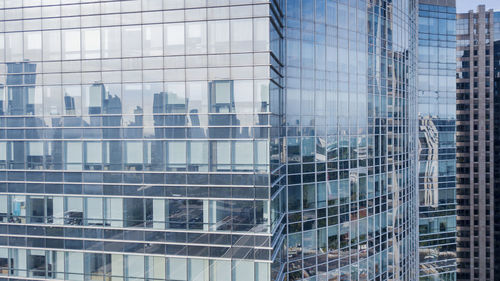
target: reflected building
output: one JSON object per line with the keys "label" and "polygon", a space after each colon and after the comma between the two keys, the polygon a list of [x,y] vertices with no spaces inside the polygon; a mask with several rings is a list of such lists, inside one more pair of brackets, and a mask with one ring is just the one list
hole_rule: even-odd
{"label": "reflected building", "polygon": [[496,180],[495,173],[497,169],[494,152],[494,141],[498,134],[494,130],[495,89],[494,84],[496,72],[494,65],[494,41],[498,33],[493,10],[486,10],[485,5],[479,5],[476,12],[471,11],[457,15],[457,147],[457,259],[458,267],[457,280],[498,280],[498,275],[495,271],[495,234],[495,185]]}
{"label": "reflected building", "polygon": [[[91,2],[69,1],[53,4],[0,0],[1,23],[0,51],[0,278],[78,280],[191,280],[244,281],[285,280],[416,280],[418,275],[417,188],[416,39],[417,1],[347,1],[315,0],[255,1],[237,0],[225,1],[143,0]],[[21,19],[24,25],[6,24]]]}
{"label": "reflected building", "polygon": [[456,158],[455,137],[456,116],[455,112],[456,102],[456,84],[455,80],[456,60],[455,50],[456,46],[456,12],[454,0],[420,0],[419,5],[419,44],[418,77],[419,157],[419,246],[420,280],[456,280]]}

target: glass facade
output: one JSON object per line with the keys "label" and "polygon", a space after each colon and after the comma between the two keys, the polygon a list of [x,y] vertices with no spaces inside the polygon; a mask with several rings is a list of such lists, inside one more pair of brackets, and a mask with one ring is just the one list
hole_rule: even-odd
{"label": "glass facade", "polygon": [[288,280],[416,280],[417,215],[416,170],[416,107],[416,7],[414,1],[375,1],[287,0],[286,5],[286,142],[287,148]]}
{"label": "glass facade", "polygon": [[115,1],[45,0],[0,0],[0,54],[0,278],[86,280],[217,280],[238,281],[287,280],[415,280],[417,276],[417,196],[416,33],[417,7],[415,1],[315,0],[143,0]]}
{"label": "glass facade", "polygon": [[421,1],[419,5],[418,96],[419,140],[419,242],[420,280],[456,280],[456,144],[455,140],[456,128],[456,49],[456,12],[455,7],[443,0],[441,5],[430,5],[433,1]]}

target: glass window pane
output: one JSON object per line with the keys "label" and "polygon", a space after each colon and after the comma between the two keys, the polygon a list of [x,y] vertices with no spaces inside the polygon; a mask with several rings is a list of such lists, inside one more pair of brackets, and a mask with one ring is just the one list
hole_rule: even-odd
{"label": "glass window pane", "polygon": [[24,58],[25,60],[36,61],[40,61],[42,57],[42,39],[41,32],[25,32],[24,35]]}
{"label": "glass window pane", "polygon": [[127,262],[126,271],[126,275],[127,277],[138,278],[144,278],[144,270],[145,272],[144,263],[144,256],[140,256],[128,255],[126,257]]}
{"label": "glass window pane", "polygon": [[148,266],[147,264],[148,269],[147,274],[149,278],[159,280],[165,280],[166,276],[166,269],[165,258],[163,257],[156,257],[149,256],[151,257],[147,257],[148,261]]}
{"label": "glass window pane", "polygon": [[44,107],[45,115],[58,115],[62,114],[62,90],[60,86],[45,86],[44,89],[44,98],[43,102],[45,106]]}
{"label": "glass window pane", "polygon": [[101,56],[101,38],[100,29],[82,29],[83,50],[83,58],[86,59],[93,59],[100,58]]}
{"label": "glass window pane", "polygon": [[164,28],[165,34],[165,55],[179,55],[184,54],[184,37],[185,39],[184,30],[184,23],[176,23],[174,24],[166,24]]}
{"label": "glass window pane", "polygon": [[66,142],[65,145],[65,157],[66,169],[71,170],[81,170],[82,168],[82,143],[80,142]]}
{"label": "glass window pane", "polygon": [[268,51],[269,49],[269,28],[270,24],[268,18],[255,18],[254,21],[254,50],[255,52],[260,51]]}
{"label": "glass window pane", "polygon": [[254,84],[252,80],[234,80],[234,100],[235,112],[240,113],[253,113],[253,84]]}
{"label": "glass window pane", "polygon": [[224,281],[231,281],[231,275],[227,273],[231,272],[231,261],[219,260],[211,260],[210,274],[211,280]]}
{"label": "glass window pane", "polygon": [[122,57],[140,57],[142,54],[142,31],[140,26],[122,26]]}
{"label": "glass window pane", "polygon": [[[123,96],[122,102],[123,114],[133,114],[142,113],[142,109],[143,105],[142,100],[142,84],[124,84],[123,87],[122,98]],[[133,122],[134,119],[129,122]]]}
{"label": "glass window pane", "polygon": [[233,143],[234,147],[233,160],[234,168],[237,169],[243,170],[248,169],[252,169],[253,159],[253,143],[250,141],[236,141]]}
{"label": "glass window pane", "polygon": [[161,93],[166,95],[159,96],[158,99],[164,99],[157,102],[159,103],[154,105],[157,110],[154,112],[161,113],[182,113],[186,111],[186,103],[185,82],[170,82],[165,84],[165,89],[166,93]]}
{"label": "glass window pane", "polygon": [[70,85],[68,86],[64,86],[63,91],[64,98],[63,102],[64,104],[63,106],[65,115],[75,115],[80,116],[81,114],[82,99],[81,98],[81,86],[77,85],[73,86],[74,85]]}
{"label": "glass window pane", "polygon": [[5,165],[5,161],[7,160],[7,142],[0,142],[0,166]]}
{"label": "glass window pane", "polygon": [[168,159],[168,164],[171,165],[185,165],[186,163],[186,142],[184,141],[171,141],[167,143],[168,151],[167,150]]}
{"label": "glass window pane", "polygon": [[107,224],[114,227],[122,227],[123,225],[123,200],[119,198],[106,198],[105,202],[106,206],[106,214]]}
{"label": "glass window pane", "polygon": [[191,281],[208,281],[209,279],[209,273],[208,260],[202,259],[195,259],[192,258],[188,259],[189,264],[188,265],[188,280]]}
{"label": "glass window pane", "polygon": [[195,22],[191,23],[186,23],[186,54],[201,54],[206,53],[207,49],[206,26],[206,22]]}
{"label": "glass window pane", "polygon": [[83,280],[84,266],[84,260],[83,253],[73,252],[67,252],[66,255],[66,269],[67,275],[66,279],[73,280]]}
{"label": "glass window pane", "polygon": [[230,51],[229,36],[229,21],[226,20],[222,21],[208,21],[208,53],[227,53]]}
{"label": "glass window pane", "polygon": [[103,163],[102,162],[102,143],[98,142],[87,142],[86,145],[86,149],[85,154],[86,163],[97,164]]}
{"label": "glass window pane", "polygon": [[192,141],[191,143],[190,141],[189,159],[189,163],[192,164],[197,165],[208,165],[208,142],[204,141]]}
{"label": "glass window pane", "polygon": [[214,143],[213,144],[213,149],[215,150],[212,154],[213,159],[211,160],[215,165],[215,167],[218,171],[229,170],[232,168],[230,167],[231,161],[231,143],[228,141],[218,141]]}
{"label": "glass window pane", "polygon": [[69,30],[63,30],[62,33],[62,37],[63,43],[62,45],[63,59],[67,60],[71,59],[80,59],[80,48],[81,44],[80,39],[80,30],[75,30],[71,29]]}
{"label": "glass window pane", "polygon": [[163,55],[163,25],[143,25],[143,56],[159,56]]}
{"label": "glass window pane", "polygon": [[18,62],[23,60],[23,38],[22,33],[5,33],[5,43],[6,61],[11,61]]}
{"label": "glass window pane", "polygon": [[121,32],[120,27],[103,27],[101,30],[102,42],[101,40],[102,56],[104,58],[121,57]]}
{"label": "glass window pane", "polygon": [[169,258],[168,261],[167,274],[167,278],[170,280],[186,280],[187,278],[187,260],[182,258]]}
{"label": "glass window pane", "polygon": [[165,227],[165,219],[166,221],[165,212],[165,200],[159,199],[154,199],[153,202],[153,228],[158,229],[164,229]]}
{"label": "glass window pane", "polygon": [[102,213],[103,207],[102,198],[86,198],[86,213],[87,225],[103,225],[103,211]]}
{"label": "glass window pane", "polygon": [[255,277],[255,281],[264,281],[269,280],[270,276],[269,275],[269,265],[268,263],[260,262],[256,262],[255,265],[255,271],[256,269]]}
{"label": "glass window pane", "polygon": [[206,113],[208,110],[207,84],[206,82],[189,82],[186,84],[187,93],[188,109],[190,114],[202,113]]}
{"label": "glass window pane", "polygon": [[129,141],[127,142],[126,143],[126,163],[129,164],[142,164],[143,162],[143,149],[142,142],[136,141]]}
{"label": "glass window pane", "polygon": [[233,265],[232,272],[232,280],[235,281],[254,281],[254,265],[252,261],[234,260],[236,261],[232,261]]}
{"label": "glass window pane", "polygon": [[251,52],[253,49],[253,38],[252,19],[245,19],[241,20],[231,20],[231,52]]}

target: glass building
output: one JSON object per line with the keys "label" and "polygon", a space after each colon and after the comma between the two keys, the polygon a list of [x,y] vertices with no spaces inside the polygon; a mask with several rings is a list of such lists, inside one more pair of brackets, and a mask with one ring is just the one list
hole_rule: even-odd
{"label": "glass building", "polygon": [[455,29],[456,17],[455,1],[438,1],[420,0],[419,5],[418,93],[419,141],[419,250],[420,270],[420,280],[456,280],[456,144],[455,140],[456,128],[456,43]]}
{"label": "glass building", "polygon": [[116,1],[70,0],[0,0],[0,278],[80,280],[193,280],[250,281],[277,280],[416,280],[418,275],[417,188],[417,33],[417,8],[415,0],[270,0],[138,0]]}

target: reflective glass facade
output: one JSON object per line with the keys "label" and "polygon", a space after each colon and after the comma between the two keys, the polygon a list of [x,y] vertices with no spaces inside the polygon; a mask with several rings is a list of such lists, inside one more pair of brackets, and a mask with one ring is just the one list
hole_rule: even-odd
{"label": "reflective glass facade", "polygon": [[417,275],[417,203],[416,26],[417,8],[414,0],[376,1],[290,0],[286,1],[244,0],[143,0],[115,1],[43,0],[0,0],[0,277],[77,280],[224,280],[230,281],[303,280],[415,280]]}
{"label": "reflective glass facade", "polygon": [[420,280],[455,280],[456,262],[456,150],[455,136],[456,132],[456,84],[455,80],[456,57],[455,53],[456,43],[455,29],[456,13],[454,1],[440,1],[440,5],[435,5],[435,1],[423,1],[419,1],[419,28],[418,99],[419,135],[419,242]]}
{"label": "reflective glass facade", "polygon": [[414,1],[375,1],[287,0],[286,5],[286,138],[288,241],[288,280],[416,280],[417,215],[416,170],[416,116],[415,112],[416,84],[416,5]]}

